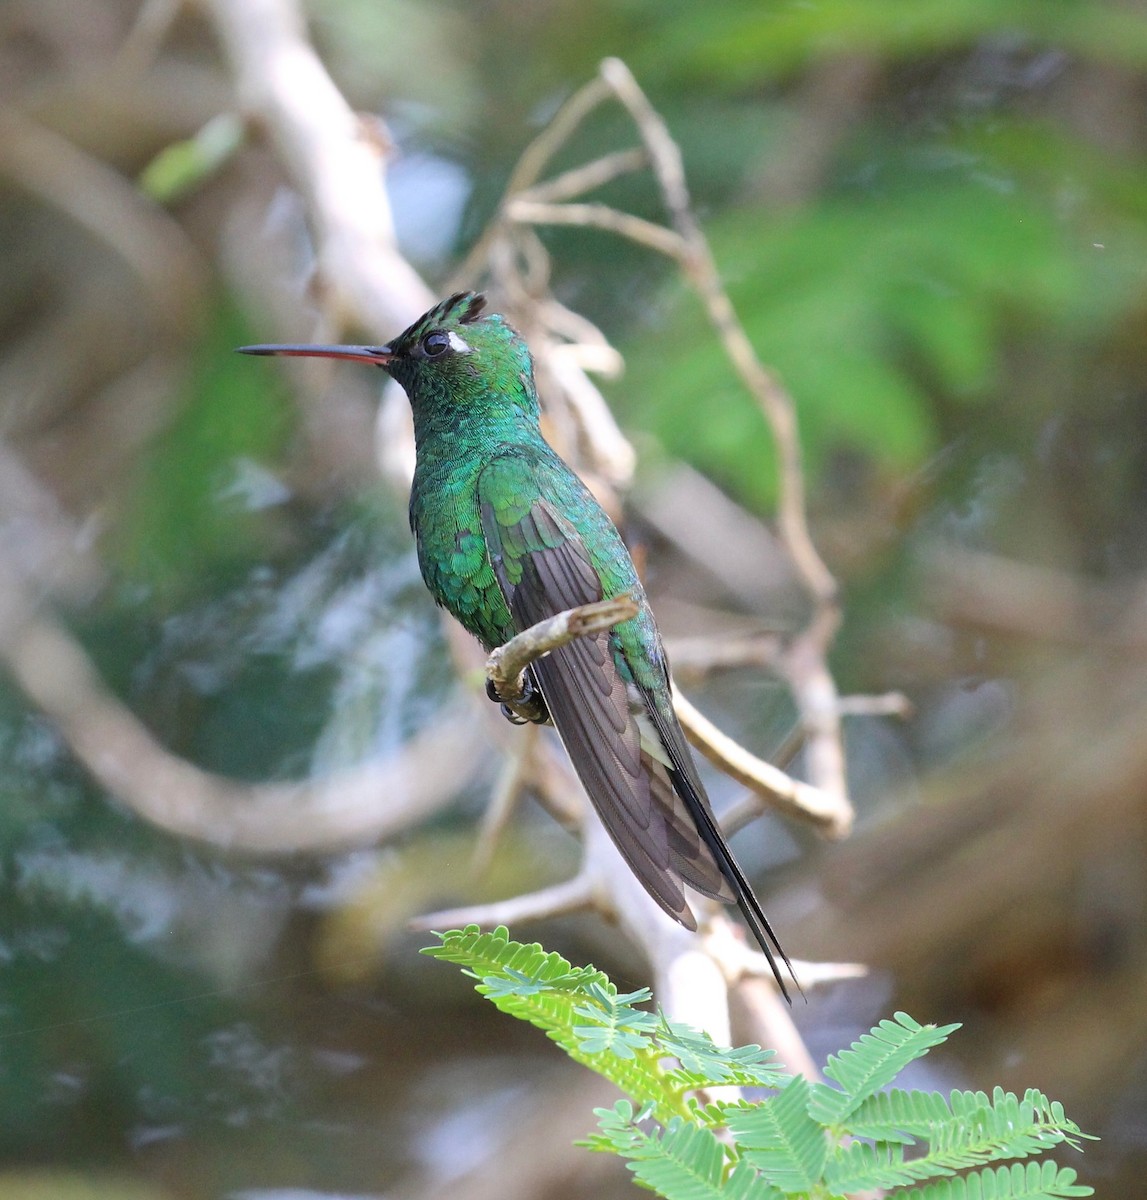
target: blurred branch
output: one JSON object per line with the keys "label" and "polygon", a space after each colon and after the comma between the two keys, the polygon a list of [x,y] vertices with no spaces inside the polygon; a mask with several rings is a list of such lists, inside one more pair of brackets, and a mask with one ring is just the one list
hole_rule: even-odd
{"label": "blurred branch", "polygon": [[90,232],[125,261],[147,294],[147,310],[166,333],[182,338],[197,314],[200,300],[206,290],[207,272],[195,247],[179,224],[162,209],[146,200],[142,193],[118,172],[78,148],[62,136],[10,107],[0,107],[0,172]]}
{"label": "blurred branch", "polygon": [[1002,556],[948,546],[930,555],[924,566],[924,582],[932,608],[949,621],[969,627],[1007,635],[1073,645],[1103,645],[1140,650],[1147,649],[1147,587],[1141,582],[1131,587],[1106,586],[1068,572],[1016,561]]}
{"label": "blurred branch", "polygon": [[294,0],[203,0],[228,57],[243,110],[253,123],[267,133],[307,207],[314,241],[323,311],[339,326],[352,323],[382,341],[434,301],[432,292],[397,249],[382,167],[391,141],[378,120],[353,113],[307,40],[302,15]]}
{"label": "blurred branch", "polygon": [[851,829],[853,813],[851,807],[839,798],[818,788],[794,779],[785,772],[753,755],[740,744],[720,731],[679,692],[674,693],[674,708],[689,740],[714,766],[750,789],[756,797],[786,815],[811,824],[833,839],[846,836]]}
{"label": "blurred branch", "polygon": [[294,783],[239,784],[200,769],[162,747],[132,712],[106,689],[82,647],[60,624],[38,612],[8,569],[8,585],[0,600],[0,657],[27,695],[54,723],[76,757],[108,792],[143,818],[168,831],[234,851],[283,854],[326,852],[391,836],[443,808],[472,777],[483,746],[472,721],[462,715],[442,716],[430,731],[413,739],[397,755],[318,779]]}

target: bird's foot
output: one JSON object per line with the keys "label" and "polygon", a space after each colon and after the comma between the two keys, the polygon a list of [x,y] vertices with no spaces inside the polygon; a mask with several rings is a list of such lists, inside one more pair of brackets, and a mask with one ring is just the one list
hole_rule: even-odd
{"label": "bird's foot", "polygon": [[523,685],[520,695],[514,698],[512,704],[503,701],[490,678],[486,679],[486,691],[489,698],[500,705],[504,718],[516,725],[523,725],[528,723],[541,724],[550,724],[550,716],[542,694],[535,684],[531,673],[527,671],[523,677]]}

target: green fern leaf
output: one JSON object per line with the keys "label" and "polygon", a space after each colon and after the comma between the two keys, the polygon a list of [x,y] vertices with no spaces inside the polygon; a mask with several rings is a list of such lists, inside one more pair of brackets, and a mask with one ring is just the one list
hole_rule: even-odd
{"label": "green fern leaf", "polygon": [[807,1080],[798,1075],[792,1079],[778,1095],[755,1105],[729,1110],[729,1127],[742,1150],[744,1161],[761,1171],[768,1182],[788,1193],[807,1191],[819,1183],[827,1156],[828,1148],[825,1129],[808,1114],[810,1088]]}
{"label": "green fern leaf", "polygon": [[610,1149],[629,1160],[629,1168],[640,1183],[673,1200],[783,1200],[783,1193],[764,1183],[750,1167],[744,1164],[730,1165],[724,1145],[707,1129],[675,1120],[667,1129],[646,1132],[637,1126],[641,1114],[634,1116],[632,1105],[622,1100],[612,1109],[597,1109],[601,1134],[591,1143],[595,1149]]}
{"label": "green fern leaf", "polygon": [[1093,1188],[1075,1184],[1076,1172],[1069,1168],[1062,1168],[1051,1160],[986,1169],[971,1175],[938,1181],[904,1192],[895,1193],[896,1200],[1059,1200],[1093,1195]]}
{"label": "green fern leaf", "polygon": [[834,1149],[825,1167],[824,1181],[833,1195],[897,1187],[941,1176],[949,1176],[955,1174],[952,1168],[927,1156],[904,1160],[904,1145],[889,1145],[877,1146],[857,1141]]}
{"label": "green fern leaf", "polygon": [[[1051,1104],[1040,1092],[1029,1091],[1022,1100],[997,1088],[990,1099],[984,1092],[952,1092],[949,1105],[938,1093],[929,1094],[897,1092],[869,1098],[846,1124],[850,1133],[880,1140],[885,1144],[876,1148],[860,1142],[835,1150],[826,1170],[826,1179],[837,1191],[848,1192],[878,1187],[888,1188],[1010,1158],[1023,1158],[1043,1153],[1065,1141],[1077,1146],[1078,1127],[1064,1116],[1061,1106]],[[917,1138],[929,1143],[926,1152],[905,1163],[902,1145],[887,1143],[913,1143]]]}
{"label": "green fern leaf", "polygon": [[841,1086],[842,1092],[823,1084],[814,1087],[810,1103],[810,1114],[828,1126],[837,1125],[866,1099],[887,1085],[906,1066],[946,1039],[949,1034],[960,1027],[955,1024],[941,1027],[920,1024],[900,1011],[893,1020],[885,1020],[837,1056],[830,1056],[823,1072]]}
{"label": "green fern leaf", "polygon": [[952,1112],[945,1097],[939,1092],[924,1092],[893,1089],[869,1097],[852,1113],[847,1122],[848,1132],[855,1136],[890,1143],[913,1144],[916,1139],[930,1137],[936,1127],[952,1120]]}
{"label": "green fern leaf", "polygon": [[[543,1029],[574,1060],[603,1075],[641,1103],[655,1103],[658,1119],[665,1122],[685,1111],[678,1089],[667,1084],[657,1051],[639,1033],[629,1034],[633,1022],[655,1024],[655,1016],[629,1007],[603,972],[591,967],[575,968],[557,953],[547,953],[537,944],[525,945],[511,940],[504,926],[485,933],[473,925],[438,935],[442,944],[424,949],[425,954],[461,965],[466,973],[479,980],[477,990],[503,1011]],[[625,1042],[629,1057],[617,1048]]]}
{"label": "green fern leaf", "polygon": [[592,982],[616,991],[604,973],[592,967],[576,968],[555,952],[547,952],[537,943],[526,945],[511,940],[505,925],[485,933],[473,923],[464,929],[435,934],[442,940],[440,945],[422,948],[421,953],[460,965],[472,976],[481,979],[494,976],[534,981],[553,987],[569,988],[586,987]]}
{"label": "green fern leaf", "polygon": [[775,1063],[775,1054],[756,1045],[749,1045],[730,1049],[717,1046],[709,1035],[683,1024],[669,1021],[663,1017],[655,1037],[663,1053],[676,1059],[679,1065],[668,1076],[684,1088],[696,1088],[727,1085],[780,1088],[792,1077]]}

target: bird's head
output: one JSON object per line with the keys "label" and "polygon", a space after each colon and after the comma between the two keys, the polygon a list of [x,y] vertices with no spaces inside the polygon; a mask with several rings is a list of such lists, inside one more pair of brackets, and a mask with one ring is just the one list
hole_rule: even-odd
{"label": "bird's head", "polygon": [[240,352],[247,354],[334,358],[373,364],[383,368],[405,388],[416,410],[426,403],[445,398],[468,399],[482,393],[521,398],[529,408],[534,406],[532,362],[524,341],[500,314],[485,312],[485,295],[462,291],[437,304],[385,346],[276,344],[240,347]]}

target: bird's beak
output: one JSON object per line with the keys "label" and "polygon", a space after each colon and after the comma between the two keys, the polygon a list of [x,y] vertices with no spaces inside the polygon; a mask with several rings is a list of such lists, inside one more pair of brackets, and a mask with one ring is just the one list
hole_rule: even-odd
{"label": "bird's beak", "polygon": [[252,355],[313,357],[342,359],[368,363],[385,368],[395,356],[391,346],[284,344],[261,344],[237,348],[238,352]]}

